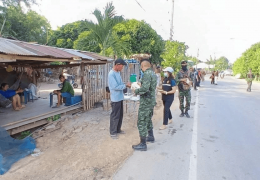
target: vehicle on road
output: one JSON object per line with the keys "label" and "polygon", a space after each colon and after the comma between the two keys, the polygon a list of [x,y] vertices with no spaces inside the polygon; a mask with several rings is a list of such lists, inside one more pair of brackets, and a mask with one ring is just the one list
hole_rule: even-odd
{"label": "vehicle on road", "polygon": [[220,77],[223,78],[225,77],[223,76],[232,76],[233,75],[233,71],[231,70],[223,70],[225,71],[221,71],[219,74]]}

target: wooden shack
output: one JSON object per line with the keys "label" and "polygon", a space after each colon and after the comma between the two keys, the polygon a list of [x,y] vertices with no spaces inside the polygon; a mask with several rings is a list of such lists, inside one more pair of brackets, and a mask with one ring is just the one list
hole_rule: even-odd
{"label": "wooden shack", "polygon": [[[100,101],[106,97],[107,75],[111,67],[111,62],[113,59],[99,55],[99,54],[91,52],[53,47],[20,41],[7,39],[0,37],[0,82],[6,82],[10,75],[2,75],[6,70],[6,68],[11,66],[16,73],[23,73],[28,75],[28,69],[31,69],[31,81],[35,84],[37,84],[37,79],[42,70],[48,68],[52,69],[56,68],[80,67],[81,71],[80,77],[82,80],[82,104],[56,109],[49,108],[49,101],[47,100],[38,101],[30,104],[23,111],[15,112],[10,109],[0,109],[0,126],[1,126],[10,131],[10,134],[14,134],[46,123],[48,117],[63,113],[77,109],[83,108],[83,110],[87,110],[93,107],[95,103]],[[53,62],[63,62],[58,64],[53,65]]]}

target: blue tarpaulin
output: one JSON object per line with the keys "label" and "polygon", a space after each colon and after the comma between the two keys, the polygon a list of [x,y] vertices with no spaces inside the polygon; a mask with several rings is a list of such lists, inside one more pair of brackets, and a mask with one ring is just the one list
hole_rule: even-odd
{"label": "blue tarpaulin", "polygon": [[22,140],[15,139],[10,136],[4,128],[0,127],[0,175],[1,175],[8,171],[14,163],[32,153],[36,147],[36,145],[35,141],[32,137],[28,137]]}

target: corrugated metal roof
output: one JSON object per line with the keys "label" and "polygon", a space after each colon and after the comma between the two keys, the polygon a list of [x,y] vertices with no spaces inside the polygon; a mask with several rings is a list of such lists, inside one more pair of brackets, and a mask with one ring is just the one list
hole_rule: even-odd
{"label": "corrugated metal roof", "polygon": [[83,53],[70,49],[64,49],[64,51],[68,52],[78,57],[83,57],[81,58],[86,59],[95,60],[95,58],[87,55]]}
{"label": "corrugated metal roof", "polygon": [[0,53],[7,54],[23,56],[29,56],[46,57],[57,58],[72,59],[76,57],[78,57],[84,60],[107,60],[111,60],[111,58],[105,57],[100,55],[96,53],[89,52],[70,49],[65,49],[54,47],[30,43],[21,41],[13,40],[2,38],[0,36]]}
{"label": "corrugated metal roof", "polygon": [[34,53],[23,48],[18,46],[12,42],[9,41],[9,40],[2,38],[0,38],[0,52],[6,53],[6,54],[23,55],[38,55]]}

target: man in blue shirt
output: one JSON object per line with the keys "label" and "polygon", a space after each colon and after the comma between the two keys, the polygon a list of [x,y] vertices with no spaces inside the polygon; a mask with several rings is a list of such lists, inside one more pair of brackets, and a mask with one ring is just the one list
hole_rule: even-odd
{"label": "man in blue shirt", "polygon": [[123,103],[124,97],[123,90],[127,87],[131,87],[131,85],[129,82],[126,86],[123,82],[121,78],[120,72],[123,69],[124,65],[127,65],[125,61],[121,59],[117,59],[113,68],[109,73],[108,76],[108,83],[110,92],[112,111],[110,117],[110,134],[111,138],[116,139],[117,139],[117,133],[121,134],[125,134],[124,133],[121,129],[123,117]]}

